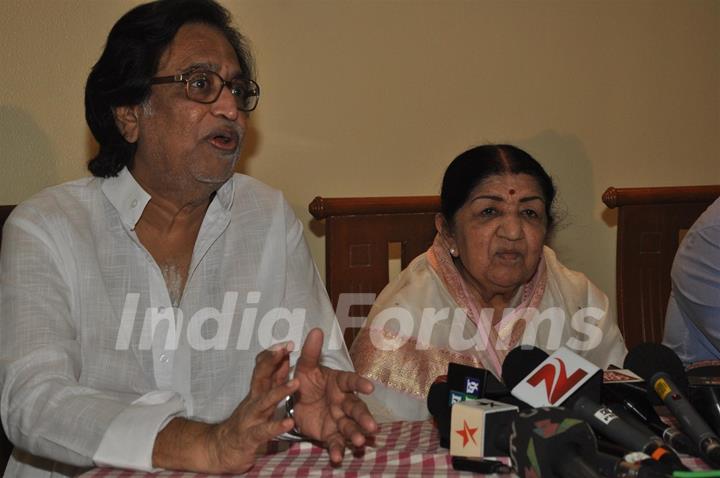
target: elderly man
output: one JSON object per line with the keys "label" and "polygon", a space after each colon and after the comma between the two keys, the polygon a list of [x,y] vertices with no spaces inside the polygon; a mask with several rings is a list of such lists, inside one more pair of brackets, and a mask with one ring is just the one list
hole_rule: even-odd
{"label": "elderly man", "polygon": [[[86,119],[101,149],[88,166],[94,177],[49,188],[17,207],[4,229],[1,267],[0,310],[1,419],[15,448],[5,476],[72,476],[83,468],[101,465],[141,469],[165,468],[217,473],[247,471],[259,446],[279,434],[294,432],[326,443],[332,462],[340,462],[347,444],[361,446],[378,425],[355,393],[371,393],[372,385],[353,372],[327,297],[304,242],[301,225],[279,192],[234,171],[250,113],[258,103],[259,87],[253,80],[252,62],[242,36],[230,26],[228,12],[210,0],[162,0],[134,8],[114,25],[102,55],[89,76],[86,89]],[[306,336],[299,355],[292,347]],[[323,348],[323,331],[332,341]]]}

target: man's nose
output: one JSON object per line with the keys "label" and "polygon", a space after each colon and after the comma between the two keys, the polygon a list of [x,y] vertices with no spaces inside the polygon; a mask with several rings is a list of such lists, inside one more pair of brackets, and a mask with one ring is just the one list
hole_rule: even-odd
{"label": "man's nose", "polygon": [[236,121],[241,112],[238,108],[236,100],[230,89],[227,85],[223,84],[220,94],[216,101],[212,105],[211,110],[214,115],[223,116],[231,121]]}

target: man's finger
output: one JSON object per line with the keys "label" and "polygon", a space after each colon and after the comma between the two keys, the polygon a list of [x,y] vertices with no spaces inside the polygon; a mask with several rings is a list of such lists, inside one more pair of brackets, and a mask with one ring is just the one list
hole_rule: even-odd
{"label": "man's finger", "polygon": [[257,404],[257,412],[261,413],[265,413],[269,411],[273,411],[276,406],[289,395],[293,394],[299,387],[299,379],[293,379],[285,384],[274,387],[267,392],[263,391],[263,395]]}
{"label": "man's finger", "polygon": [[273,374],[272,380],[274,385],[279,385],[288,381],[290,367],[289,354],[280,364],[276,369]]}
{"label": "man's finger", "polygon": [[345,444],[344,439],[341,434],[337,433],[333,433],[326,441],[326,443],[330,460],[333,464],[340,464],[343,460],[345,449]]}
{"label": "man's finger", "polygon": [[304,369],[311,370],[319,366],[319,361],[322,349],[323,339],[323,333],[321,329],[315,328],[310,331],[307,336],[303,345],[297,364],[297,369],[300,370]]}
{"label": "man's finger", "polygon": [[283,349],[270,350],[266,350],[259,353],[256,357],[256,364],[252,374],[251,387],[262,387],[264,382],[272,379],[274,373],[283,360],[286,360],[289,353],[286,349],[282,348]]}
{"label": "man's finger", "polygon": [[251,436],[251,440],[256,447],[258,447],[281,434],[289,432],[294,427],[294,421],[290,418],[285,418],[280,420],[271,420],[255,426],[249,432]]}
{"label": "man's finger", "polygon": [[352,443],[356,447],[362,446],[366,440],[365,434],[357,422],[346,417],[342,417],[337,422],[337,428],[346,440]]}
{"label": "man's finger", "polygon": [[352,372],[337,372],[337,384],[339,389],[344,392],[359,392],[367,395],[372,393],[374,389],[374,386],[372,382],[356,373]]}
{"label": "man's finger", "polygon": [[376,433],[378,426],[368,409],[366,404],[358,398],[353,396],[350,396],[341,403],[342,410],[346,416],[359,425],[361,433]]}

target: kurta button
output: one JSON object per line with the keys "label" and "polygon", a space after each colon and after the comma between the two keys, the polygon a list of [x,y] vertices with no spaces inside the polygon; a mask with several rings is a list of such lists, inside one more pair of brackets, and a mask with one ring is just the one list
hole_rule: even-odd
{"label": "kurta button", "polygon": [[131,203],[131,207],[134,208],[137,206],[138,202],[135,198]]}

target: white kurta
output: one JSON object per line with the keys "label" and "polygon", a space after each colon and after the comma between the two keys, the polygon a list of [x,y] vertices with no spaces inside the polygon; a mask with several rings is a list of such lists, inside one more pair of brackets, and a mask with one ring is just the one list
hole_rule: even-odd
{"label": "white kurta", "polygon": [[[303,237],[301,225],[281,193],[247,176],[236,175],[218,191],[207,211],[194,248],[188,279],[178,308],[174,309],[159,266],[138,240],[134,228],[150,198],[126,169],[112,179],[87,178],[48,189],[15,208],[4,229],[0,267],[0,410],[7,434],[17,446],[4,476],[70,476],[97,463],[149,470],[156,432],[173,416],[184,415],[212,423],[226,418],[247,393],[256,354],[274,342],[290,339],[301,342],[309,329],[318,325],[327,333],[323,364],[346,370],[352,369],[334,314]],[[153,316],[158,327],[152,334]]]}

